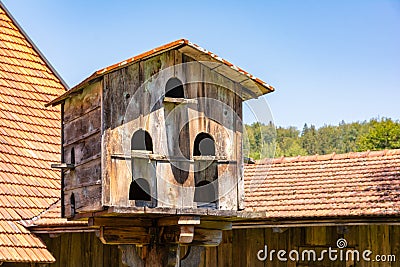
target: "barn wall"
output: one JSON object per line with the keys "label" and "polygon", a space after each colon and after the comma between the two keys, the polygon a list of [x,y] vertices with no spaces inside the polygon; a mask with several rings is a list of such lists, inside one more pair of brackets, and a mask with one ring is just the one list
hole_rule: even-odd
{"label": "barn wall", "polygon": [[[224,232],[223,240],[219,247],[207,247],[202,259],[201,267],[238,266],[260,267],[269,266],[276,267],[280,266],[291,267],[349,267],[353,266],[372,267],[391,267],[400,266],[400,226],[370,225],[372,226],[350,226],[344,229],[333,227],[314,227],[290,228],[281,233],[273,233],[272,228],[247,229],[230,231]],[[307,262],[281,262],[276,259],[276,252],[272,262],[267,260],[263,262],[257,259],[257,252],[267,245],[269,250],[275,249],[277,251],[281,249],[288,251],[295,249],[301,251],[305,249],[312,249],[318,252],[330,246],[334,249],[337,248],[336,243],[339,238],[346,238],[348,248],[355,249],[361,252],[367,249],[373,251],[374,255],[380,254],[383,255],[396,255],[397,262],[389,263],[359,261],[361,262],[332,262],[328,260],[313,263]],[[375,256],[371,255],[371,259]]]}
{"label": "barn wall", "polygon": [[46,244],[49,250],[56,259],[56,262],[52,264],[39,264],[23,263],[25,264],[7,263],[3,264],[2,266],[28,267],[112,267],[127,267],[121,261],[121,253],[117,246],[105,245],[98,239],[94,233],[67,233],[51,239],[48,235],[40,235],[40,237]]}
{"label": "barn wall", "polygon": [[[200,267],[245,266],[254,267],[260,266],[287,267],[352,267],[376,267],[391,267],[400,266],[400,226],[372,225],[374,226],[352,226],[342,229],[335,227],[314,227],[290,228],[280,233],[274,233],[271,228],[248,229],[228,231],[224,231],[223,240],[219,247],[207,247],[201,258]],[[64,234],[55,238],[49,238],[48,235],[42,237],[57,260],[54,264],[43,265],[17,264],[6,263],[2,266],[33,267],[52,267],[58,266],[75,267],[100,266],[124,266],[121,261],[121,253],[116,246],[103,245],[94,233],[76,234]],[[313,249],[317,252],[330,246],[336,249],[336,241],[340,238],[346,238],[349,248],[356,249],[361,252],[367,249],[371,250],[375,254],[396,255],[398,261],[393,263],[364,262],[333,262],[327,261],[311,263],[303,262],[280,262],[274,257],[275,261],[258,261],[257,252],[267,244],[269,250],[273,249],[278,250],[283,249],[287,251],[293,250]]]}

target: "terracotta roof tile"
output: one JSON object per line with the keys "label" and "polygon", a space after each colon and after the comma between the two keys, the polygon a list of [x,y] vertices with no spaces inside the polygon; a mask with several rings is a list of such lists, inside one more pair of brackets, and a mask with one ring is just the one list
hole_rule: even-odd
{"label": "terracotta roof tile", "polygon": [[50,164],[59,160],[60,142],[60,113],[58,108],[45,108],[43,105],[66,90],[51,67],[26,36],[0,3],[0,261],[45,262],[55,261],[42,242],[19,223],[37,217],[60,199],[60,178],[58,172],[50,169]]}
{"label": "terracotta roof tile", "polygon": [[245,173],[246,211],[265,211],[267,217],[276,218],[350,216],[382,216],[387,215],[400,216],[400,149],[394,150],[355,152],[343,154],[318,155],[310,156],[270,159],[261,160],[252,165],[246,165]]}

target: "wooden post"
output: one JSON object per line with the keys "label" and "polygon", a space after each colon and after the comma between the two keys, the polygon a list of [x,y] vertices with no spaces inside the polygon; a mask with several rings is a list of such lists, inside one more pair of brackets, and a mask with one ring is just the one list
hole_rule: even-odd
{"label": "wooden post", "polygon": [[131,267],[149,267],[156,266],[177,267],[181,266],[180,263],[180,248],[178,244],[162,245],[157,243],[149,245],[149,251],[146,257],[143,260],[138,254],[135,245],[120,245],[118,246],[122,253],[122,262],[127,265]]}
{"label": "wooden post", "polygon": [[122,254],[122,262],[130,267],[144,267],[145,265],[144,261],[143,260],[138,254],[135,245],[120,245],[117,247],[121,250]]}
{"label": "wooden post", "polygon": [[145,258],[143,259],[138,255],[137,250],[135,245],[119,245],[118,247],[122,253],[122,262],[130,267],[144,267],[155,266],[178,267],[197,267],[200,265],[201,259],[205,251],[204,247],[194,246],[190,246],[188,251],[185,256],[181,261],[180,258],[180,246],[177,244],[162,245],[158,244],[154,244],[150,246],[150,250]]}

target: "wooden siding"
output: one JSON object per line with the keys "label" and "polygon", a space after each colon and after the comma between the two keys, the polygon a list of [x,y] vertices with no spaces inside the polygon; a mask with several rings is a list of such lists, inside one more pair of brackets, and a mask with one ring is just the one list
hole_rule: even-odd
{"label": "wooden siding", "polygon": [[[64,182],[63,193],[66,218],[73,217],[73,210],[75,207],[75,212],[84,212],[97,210],[101,210],[101,110],[101,98],[102,86],[101,81],[88,86],[79,94],[72,96],[66,100],[64,104],[63,121],[63,147],[64,161],[67,163],[72,163],[76,166],[72,169],[64,171]],[[75,203],[74,207],[71,207],[71,197],[74,193]]]}
{"label": "wooden siding", "polygon": [[94,233],[66,233],[51,239],[48,235],[40,235],[41,239],[45,242],[49,250],[56,259],[56,263],[48,264],[16,263],[4,263],[3,266],[28,267],[105,267],[109,266],[118,267],[126,267],[121,260],[121,253],[117,246],[107,245],[102,244],[101,242]]}
{"label": "wooden siding", "polygon": [[[375,225],[367,226],[329,227],[304,227],[281,229],[281,233],[274,232],[272,228],[244,229],[228,231],[223,231],[223,239],[219,247],[206,247],[200,258],[200,267],[222,267],[226,266],[253,267],[281,267],[391,267],[397,267],[400,263],[400,226]],[[103,245],[94,233],[76,233],[72,234],[63,234],[55,238],[50,238],[46,235],[41,236],[58,262],[51,264],[26,264],[4,263],[3,266],[32,267],[51,267],[60,266],[83,267],[94,266],[98,267],[107,266],[124,266],[121,261],[121,253],[117,246]],[[279,262],[276,258],[276,252],[273,262],[268,260],[263,262],[257,259],[257,252],[267,244],[269,250],[278,250],[282,249],[289,251],[293,249],[301,251],[305,249],[313,249],[319,251],[328,247],[336,248],[336,240],[344,237],[348,243],[347,247],[361,252],[367,249],[373,251],[374,255],[380,254],[385,255],[395,254],[397,262],[367,262],[363,261],[357,262],[331,262],[326,260],[319,262]],[[146,253],[146,248],[139,249],[139,253]],[[187,251],[183,246],[182,252]]]}

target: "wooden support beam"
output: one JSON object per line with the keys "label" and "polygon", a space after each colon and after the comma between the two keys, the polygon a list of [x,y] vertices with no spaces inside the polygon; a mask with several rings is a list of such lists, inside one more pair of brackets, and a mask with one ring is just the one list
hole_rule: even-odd
{"label": "wooden support beam", "polygon": [[151,227],[152,225],[152,221],[151,219],[141,218],[124,218],[118,217],[120,218],[108,217],[90,217],[88,221],[88,226],[91,227],[111,226],[118,227],[134,226],[143,227]]}
{"label": "wooden support beam", "polygon": [[224,221],[216,221],[206,220],[208,221],[201,220],[200,225],[197,227],[200,228],[206,229],[225,230],[232,230],[232,222]]}
{"label": "wooden support beam", "polygon": [[162,232],[160,235],[160,240],[165,243],[170,243],[189,244],[193,241],[195,225],[196,226],[200,224],[200,216],[172,216],[170,217],[165,217],[158,220],[158,226],[163,228]]}
{"label": "wooden support beam", "polygon": [[161,226],[166,226],[185,225],[199,225],[200,223],[200,217],[198,216],[173,216],[169,217],[163,217],[158,220],[158,226],[163,227]]}
{"label": "wooden support beam", "polygon": [[144,227],[128,226],[124,227],[116,226],[101,226],[100,228],[99,237],[103,244],[117,245],[124,244],[132,244],[145,245],[150,243],[151,235],[150,237],[149,229]]}

